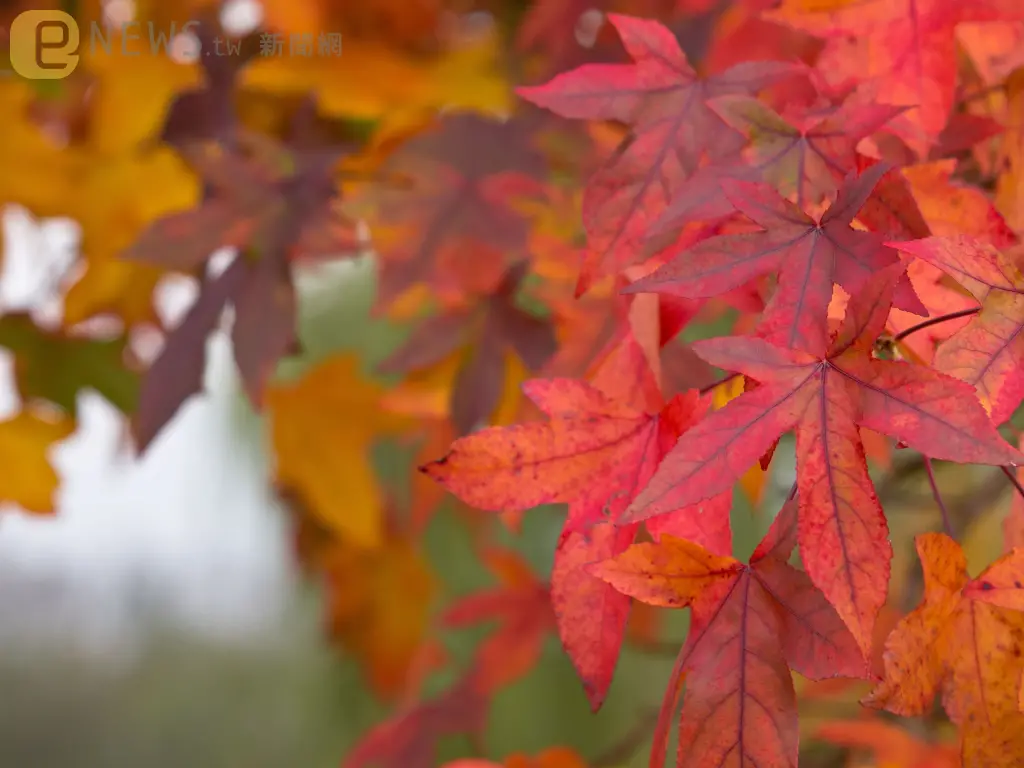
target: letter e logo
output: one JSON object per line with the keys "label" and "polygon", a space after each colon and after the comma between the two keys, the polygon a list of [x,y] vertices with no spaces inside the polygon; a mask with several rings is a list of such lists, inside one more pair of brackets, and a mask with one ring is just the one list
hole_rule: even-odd
{"label": "letter e logo", "polygon": [[42,80],[62,79],[70,75],[78,65],[79,59],[77,52],[80,39],[79,27],[73,17],[61,11],[30,10],[19,14],[10,25],[10,63],[16,73],[27,79]]}

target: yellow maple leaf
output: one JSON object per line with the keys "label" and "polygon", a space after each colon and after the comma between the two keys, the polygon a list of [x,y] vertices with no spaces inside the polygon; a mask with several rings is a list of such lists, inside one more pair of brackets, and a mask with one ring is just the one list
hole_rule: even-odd
{"label": "yellow maple leaf", "polygon": [[59,483],[59,478],[49,459],[50,450],[56,443],[69,437],[75,431],[75,423],[71,418],[64,416],[51,416],[49,412],[38,412],[32,409],[25,409],[17,415],[0,422],[0,462],[4,466],[3,479],[0,483],[0,500],[16,503],[30,513],[41,514],[51,514],[54,510],[54,495]]}
{"label": "yellow maple leaf", "polygon": [[149,36],[146,32],[128,48],[138,56],[125,56],[118,37],[111,33],[104,42],[87,40],[83,46],[82,65],[73,77],[90,77],[87,105],[89,118],[86,133],[65,146],[30,117],[39,97],[26,83],[14,79],[0,83],[0,106],[9,117],[0,128],[0,160],[6,168],[0,183],[0,201],[21,203],[39,217],[66,216],[80,223],[86,271],[70,290],[65,300],[65,323],[70,326],[101,313],[116,313],[129,325],[156,320],[150,296],[162,272],[150,266],[118,260],[118,256],[150,222],[169,213],[191,207],[198,201],[202,188],[196,176],[169,147],[153,146],[174,95],[199,82],[199,67],[176,63],[163,52],[148,52]]}
{"label": "yellow maple leaf", "polygon": [[[194,173],[167,146],[145,151],[140,148],[157,138],[172,100],[180,91],[200,84],[200,73],[197,65],[176,62],[163,51],[148,50],[149,35],[143,32],[141,41],[133,41],[127,50],[140,55],[125,56],[119,36],[109,35],[109,49],[98,43],[87,47],[82,66],[96,78],[95,92],[90,102],[91,118],[89,135],[83,150],[89,153],[89,167],[84,177],[74,216],[82,224],[82,251],[87,261],[86,271],[68,293],[65,302],[65,323],[69,326],[99,314],[115,313],[129,325],[157,321],[151,295],[163,272],[149,265],[119,260],[119,256],[151,222],[166,215],[196,205],[202,188]],[[154,21],[156,33],[169,34],[170,23]]]}
{"label": "yellow maple leaf", "polygon": [[[81,67],[96,78],[90,101],[91,122],[87,145],[89,150],[101,156],[134,151],[139,145],[156,139],[172,100],[177,93],[200,84],[202,77],[197,64],[177,62],[165,51],[152,49],[148,32],[142,32],[141,40],[133,40],[123,46],[117,34],[111,34],[107,40],[109,47],[99,42],[85,46]],[[153,35],[167,35],[169,31],[154,26]]]}
{"label": "yellow maple leaf", "polygon": [[391,127],[419,123],[423,114],[443,108],[468,110],[505,115],[511,108],[512,98],[510,85],[497,69],[499,47],[496,34],[444,53],[426,61],[381,42],[346,39],[342,53],[336,56],[267,56],[253,62],[241,75],[242,88],[281,94],[315,94],[324,115],[367,120],[386,120]]}
{"label": "yellow maple leaf", "polygon": [[76,171],[82,160],[76,155],[64,149],[56,137],[50,136],[31,119],[30,111],[37,96],[29,82],[15,78],[0,79],[0,110],[5,117],[0,122],[0,164],[3,168],[0,178],[0,202],[21,204],[40,218],[66,216],[68,207],[77,194]]}
{"label": "yellow maple leaf", "polygon": [[398,432],[408,424],[407,420],[383,410],[379,405],[382,389],[361,374],[358,360],[350,354],[341,354],[323,361],[297,380],[271,384],[266,394],[278,484],[299,496],[321,522],[339,536],[357,545],[369,548],[380,546],[383,540],[382,501],[367,451],[372,440],[382,435]]}
{"label": "yellow maple leaf", "polygon": [[[82,181],[79,202],[71,212],[82,226],[82,251],[86,258],[86,272],[70,289],[65,300],[65,324],[72,325],[99,314],[110,312],[118,315],[129,325],[155,321],[156,317],[152,304],[152,292],[164,271],[149,265],[121,260],[120,255],[150,223],[166,215],[193,207],[200,199],[201,185],[197,177],[171,149],[162,147],[146,154],[124,154],[92,164]],[[147,189],[147,194],[138,194],[141,188]]]}

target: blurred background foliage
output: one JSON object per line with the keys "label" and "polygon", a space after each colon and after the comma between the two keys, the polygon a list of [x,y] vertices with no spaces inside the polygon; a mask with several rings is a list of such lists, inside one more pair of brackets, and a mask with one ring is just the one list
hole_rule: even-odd
{"label": "blurred background foliage", "polygon": [[[481,537],[520,553],[540,580],[547,577],[564,517],[559,509],[536,508],[517,521],[471,510],[422,483],[414,464],[440,456],[448,443],[453,390],[472,343],[420,368],[385,375],[378,370],[413,334],[414,321],[438,307],[464,309],[468,281],[489,300],[507,265],[479,242],[464,243],[437,274],[423,275],[388,256],[426,225],[413,217],[372,230],[382,253],[370,257],[358,227],[328,230],[348,261],[327,265],[322,257],[295,260],[298,350],[266,378],[269,410],[258,414],[235,372],[221,372],[233,451],[253,455],[245,482],[281,492],[257,516],[195,531],[230,539],[276,516],[289,542],[281,548],[286,599],[261,628],[224,638],[176,619],[144,590],[128,612],[140,642],[129,651],[114,643],[84,649],[77,624],[6,633],[0,651],[0,765],[83,768],[332,766],[405,698],[407,678],[426,636],[437,636],[452,661],[426,677],[427,696],[450,687],[491,627],[437,628],[438,611],[454,599],[495,586],[478,553]],[[295,147],[304,96],[315,95],[314,138],[351,148],[340,182],[355,212],[371,216],[387,206],[361,183],[417,172],[436,202],[452,168],[429,164],[453,149],[474,150],[474,130],[452,133],[423,156],[405,143],[445,110],[504,115],[513,110],[512,84],[539,81],[582,61],[619,57],[612,35],[592,22],[591,3],[518,0],[254,0],[224,4],[285,34],[342,32],[344,54],[326,61],[254,55],[240,74],[222,63],[175,64],[165,55],[128,59],[92,50],[71,79],[57,81],[0,80],[0,201],[27,210],[38,220],[59,216],[77,221],[80,249],[63,262],[5,234],[4,280],[34,264],[35,290],[4,306],[0,340],[11,364],[6,387],[47,426],[72,432],[85,394],[98,392],[127,417],[138,417],[141,375],[160,337],[176,325],[152,298],[175,276],[189,275],[187,305],[208,272],[203,238],[171,243],[157,265],[120,257],[157,219],[201,202],[204,184],[233,178],[207,156],[183,158],[188,138],[223,138],[240,124]],[[537,668],[496,695],[482,745],[458,736],[441,741],[442,759],[478,753],[495,758],[564,744],[604,768],[644,765],[651,726],[687,617],[654,610],[637,614],[607,704],[592,716],[577,676],[550,632]],[[570,313],[582,235],[578,192],[592,162],[622,137],[616,127],[564,128],[551,134],[543,166],[557,190],[543,203],[522,203],[536,230],[528,243],[538,263],[523,285],[528,315],[552,315],[583,339],[560,373],[581,376],[612,312],[610,284]],[[618,0],[593,5],[666,20],[692,59],[720,67],[745,46],[765,43],[756,15],[762,3],[710,3],[703,0]],[[870,456],[895,543],[894,594],[904,595],[907,611],[921,595],[911,537],[942,526],[920,462],[877,444]],[[999,553],[1011,488],[991,468],[943,465],[939,477],[972,566],[987,564]],[[0,431],[0,449],[26,461],[25,484],[13,460],[0,491],[13,514],[36,513],[32,526],[59,526],[61,511],[45,504],[60,488],[46,460],[56,438],[48,432],[13,444]],[[767,530],[794,478],[791,443],[784,441],[768,472],[753,471],[736,492],[733,515],[736,555],[745,558]],[[22,10],[61,7],[82,21],[137,18],[168,26],[218,5],[200,0],[84,0],[46,3],[5,0],[0,6],[3,29]],[[821,721],[857,717],[858,687],[801,684],[801,727],[811,736]],[[531,373],[516,361],[505,364],[477,420],[506,423],[521,415],[517,386]],[[4,574],[0,611],[10,628],[47,601],[13,565]],[[696,315],[677,344],[731,331],[738,315],[727,303],[711,302]],[[849,756],[838,747],[808,738],[803,765],[839,766]],[[177,96],[202,82],[209,94],[168,119]],[[797,34],[780,41],[793,56],[813,56],[813,40]],[[91,593],[74,592],[70,570],[64,582],[83,616],[92,612]],[[679,383],[703,387],[711,370],[675,371]],[[226,512],[213,503],[179,511],[195,521]],[[161,475],[166,485],[195,483],[184,464]],[[30,312],[37,333],[8,321],[18,312]],[[324,371],[327,384],[318,390],[294,389]],[[207,347],[202,334],[194,334],[188,365]],[[174,556],[182,572],[194,566],[187,546]],[[129,450],[120,421],[120,458]],[[514,147],[490,136],[489,149]],[[739,392],[722,388],[717,405]],[[102,553],[85,568],[104,567]],[[365,452],[373,474],[359,468]],[[251,590],[237,599],[261,601]]]}

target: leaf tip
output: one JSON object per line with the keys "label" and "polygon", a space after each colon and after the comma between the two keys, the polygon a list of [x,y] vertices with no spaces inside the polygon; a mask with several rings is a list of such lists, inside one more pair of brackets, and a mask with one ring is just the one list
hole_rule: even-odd
{"label": "leaf tip", "polygon": [[579,299],[584,296],[590,288],[593,281],[591,275],[586,272],[582,272],[579,277],[574,292],[574,299]]}
{"label": "leaf tip", "polygon": [[437,480],[441,472],[440,468],[445,466],[448,462],[451,454],[449,453],[439,459],[420,465],[416,469],[421,473],[427,475]]}
{"label": "leaf tip", "polygon": [[592,714],[598,713],[602,707],[606,696],[607,686],[601,686],[589,680],[583,680],[584,689]]}

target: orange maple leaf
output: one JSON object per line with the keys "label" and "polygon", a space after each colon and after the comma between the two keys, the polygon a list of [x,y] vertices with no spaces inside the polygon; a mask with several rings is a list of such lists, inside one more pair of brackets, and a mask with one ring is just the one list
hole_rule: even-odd
{"label": "orange maple leaf", "polygon": [[932,533],[919,535],[915,541],[924,572],[925,594],[921,606],[901,620],[885,644],[884,678],[862,703],[903,716],[923,715],[931,706],[936,693],[941,693],[943,706],[952,721],[963,730],[962,758],[965,768],[1017,765],[1024,757],[1024,716],[1019,709],[1018,700],[1024,666],[1024,615],[1013,608],[1024,608],[1017,585],[1024,576],[1024,559],[1020,550],[1003,557],[973,581],[967,576],[966,559],[959,544],[944,534]]}

